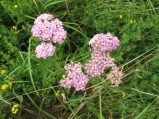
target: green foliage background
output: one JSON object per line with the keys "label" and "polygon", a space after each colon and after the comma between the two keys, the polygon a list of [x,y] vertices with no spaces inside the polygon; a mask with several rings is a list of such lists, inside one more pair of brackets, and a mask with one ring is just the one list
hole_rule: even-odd
{"label": "green foliage background", "polygon": [[[104,119],[111,118],[120,119],[118,118],[129,119],[148,119],[159,118],[159,113],[158,108],[159,104],[158,100],[159,86],[159,53],[158,49],[159,39],[159,0],[76,0],[26,0],[2,0],[0,6],[1,11],[0,18],[0,27],[1,31],[0,38],[0,60],[1,70],[7,70],[7,75],[1,75],[0,86],[10,81],[10,76],[15,79],[11,81],[13,84],[12,89],[0,92],[0,118],[29,118],[29,117],[42,119],[47,118],[73,118],[78,119],[85,118],[89,119],[96,118]],[[70,60],[79,61],[84,65],[90,57],[91,52],[87,42],[96,34],[101,33],[105,33],[110,32],[119,38],[121,44],[117,51],[111,52],[111,56],[116,59],[116,64],[122,68],[123,68],[124,76],[122,84],[118,88],[110,87],[109,82],[107,82],[100,84],[104,79],[92,79],[87,86],[88,89],[83,92],[75,92],[74,89],[64,89],[61,87],[59,82],[65,72],[63,68]],[[39,40],[31,36],[31,28],[36,17],[43,13],[49,13],[63,21],[64,26],[68,33],[65,42],[61,45],[56,45],[57,48],[54,56],[44,60],[35,58],[34,48],[39,44]],[[12,106],[15,102],[20,104],[20,110],[17,115],[13,115],[10,111]],[[57,89],[63,95],[56,96]],[[76,111],[83,103],[85,105],[75,113]],[[3,103],[4,101],[9,103],[10,105]],[[12,29],[15,25],[17,29]],[[89,89],[92,85],[94,88]]]}

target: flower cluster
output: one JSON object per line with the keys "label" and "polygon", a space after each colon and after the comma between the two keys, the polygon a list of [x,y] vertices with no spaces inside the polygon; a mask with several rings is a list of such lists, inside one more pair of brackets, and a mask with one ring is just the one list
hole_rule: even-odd
{"label": "flower cluster", "polygon": [[91,53],[91,58],[88,62],[85,67],[86,71],[86,73],[90,75],[91,77],[95,77],[99,76],[103,73],[106,68],[112,68],[112,72],[109,72],[111,73],[107,75],[107,79],[110,80],[113,85],[118,86],[120,84],[122,76],[122,72],[119,69],[115,64],[114,61],[115,61],[113,57],[112,59],[109,54],[110,51],[114,50],[118,49],[117,48],[120,44],[120,42],[117,37],[115,37],[110,33],[106,33],[108,34],[98,34],[93,37],[90,41],[89,44],[92,46],[93,50],[92,55]]}
{"label": "flower cluster", "polygon": [[52,40],[55,44],[56,43],[62,44],[63,43],[63,39],[67,38],[66,37],[66,32],[63,27],[62,24],[62,22],[57,19],[55,19],[52,24],[54,24],[53,32],[54,36],[53,35]]}
{"label": "flower cluster", "polygon": [[[97,77],[101,75],[107,67],[108,68],[112,68],[112,71],[107,75],[107,79],[111,81],[111,82],[114,86],[118,86],[121,83],[122,73],[119,69],[115,64],[115,59],[110,57],[109,52],[113,50],[116,50],[117,48],[120,44],[120,42],[116,36],[115,38],[112,34],[108,33],[106,34],[98,34],[93,37],[90,41],[89,43],[92,47],[93,48],[90,60],[87,62],[85,66],[86,72],[88,74],[92,77]],[[66,88],[71,88],[72,86],[78,91],[83,90],[88,82],[89,80],[87,76],[82,72],[82,65],[79,63],[74,64],[72,61],[71,63],[66,65],[65,68],[67,75],[68,76],[64,75],[63,78],[64,79],[60,81],[63,87]]]}
{"label": "flower cluster", "polygon": [[1,87],[2,90],[6,90],[9,86],[8,84],[3,84]]}
{"label": "flower cluster", "polygon": [[55,18],[57,19],[52,19],[54,18],[53,15],[47,14],[43,14],[38,17],[37,18],[35,21],[33,26],[31,30],[33,36],[37,37],[38,38],[43,41],[46,41],[52,39],[53,42],[55,43],[59,43],[59,44],[63,43],[63,39],[67,38],[66,37],[66,31],[64,29],[62,25],[62,23],[59,19]]}
{"label": "flower cluster", "polygon": [[1,87],[2,90],[5,90],[9,88],[12,88],[12,82],[8,82],[10,83],[3,84]]}
{"label": "flower cluster", "polygon": [[61,44],[63,43],[65,38],[66,38],[66,30],[64,30],[62,23],[58,18],[54,19],[54,16],[50,14],[45,14],[47,13],[40,15],[35,21],[33,26],[31,30],[33,36],[34,36],[40,39],[42,42],[41,44],[37,46],[35,51],[36,53],[36,57],[39,58],[46,58],[53,55],[55,50],[55,46],[54,46],[50,43],[44,43],[44,42],[52,40],[53,43],[57,43]]}
{"label": "flower cluster", "polygon": [[100,76],[102,72],[103,74],[104,70],[105,68],[106,70],[106,68],[114,66],[114,59],[110,57],[109,53],[104,53],[97,51],[95,52],[93,52],[91,58],[88,62],[85,67],[86,71],[86,73],[92,76],[93,77]]}
{"label": "flower cluster", "polygon": [[117,86],[121,83],[122,75],[122,70],[121,72],[117,66],[113,66],[112,69],[112,71],[108,74],[107,75],[107,79],[111,81],[112,85]]}
{"label": "flower cluster", "polygon": [[[96,77],[101,75],[107,67],[108,68],[112,68],[112,72],[111,73],[107,75],[107,79],[111,81],[115,86],[118,86],[121,81],[122,73],[119,69],[115,64],[114,62],[114,58],[111,58],[109,54],[110,51],[115,50],[119,47],[120,43],[119,39],[110,33],[105,34],[101,33],[103,34],[98,34],[96,35],[90,40],[89,45],[93,48],[91,56],[91,58],[85,66],[86,72],[88,74],[92,77]],[[40,15],[35,21],[33,26],[31,30],[33,36],[37,37],[38,38],[42,41],[40,45],[37,46],[35,50],[37,59],[38,58],[46,58],[53,55],[55,51],[56,47],[51,44],[46,42],[52,40],[53,43],[59,43],[59,44],[63,43],[65,38],[66,38],[66,32],[63,27],[62,23],[59,19],[55,19],[53,15],[48,14],[44,14]],[[71,62],[71,63],[66,65],[65,68],[67,75],[63,75],[63,80],[60,81],[63,87],[68,88],[74,87],[77,91],[84,90],[85,87],[89,80],[87,76],[82,72],[82,65],[79,63],[75,63]]]}
{"label": "flower cluster", "polygon": [[13,114],[17,114],[18,110],[19,104],[15,103],[17,104],[14,104],[11,110],[11,111]]}
{"label": "flower cluster", "polygon": [[41,42],[41,44],[37,46],[35,50],[36,54],[36,57],[39,58],[46,58],[53,55],[55,51],[56,47],[54,46],[50,43]]}
{"label": "flower cluster", "polygon": [[65,88],[71,88],[71,86],[75,88],[77,91],[84,90],[85,87],[89,80],[87,76],[82,72],[82,65],[79,63],[75,63],[75,65],[72,61],[71,63],[66,65],[65,68],[67,75],[68,76],[64,75],[63,78],[64,79],[60,81],[61,85]]}
{"label": "flower cluster", "polygon": [[106,33],[108,34],[98,34],[96,35],[90,40],[89,45],[91,45],[93,49],[93,50],[97,50],[101,52],[109,52],[113,50],[116,50],[117,48],[120,44],[120,42],[118,38],[113,36],[111,33]]}

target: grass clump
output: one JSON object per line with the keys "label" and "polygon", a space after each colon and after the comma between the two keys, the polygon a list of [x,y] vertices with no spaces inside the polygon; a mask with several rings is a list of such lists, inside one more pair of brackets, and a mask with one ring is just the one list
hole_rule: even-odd
{"label": "grass clump", "polygon": [[[118,0],[89,0],[91,1],[85,0],[76,1],[70,0],[50,0],[31,0],[25,1],[16,0],[12,1],[8,0],[2,0],[0,5],[1,11],[0,26],[1,30],[0,39],[1,50],[0,54],[1,58],[0,62],[1,66],[0,95],[0,118],[4,119],[8,118],[15,119],[21,118],[23,119],[32,118],[45,119],[43,118],[54,119],[59,118],[78,119],[85,118],[89,119],[96,118],[102,119],[113,118],[117,119],[121,118],[126,119],[151,119],[159,117],[158,104],[158,86],[159,81],[158,74],[158,68],[159,50],[158,52],[159,22],[158,8],[159,2],[156,0],[150,1],[138,0],[126,0],[122,1]],[[111,73],[111,69],[104,70],[101,76],[93,78],[89,76],[89,81],[86,87],[83,91],[77,91],[73,88],[66,89],[61,86],[60,81],[66,73],[64,67],[64,66],[72,61],[76,63],[80,62],[83,66],[86,65],[91,56],[93,50],[88,44],[90,40],[96,34],[105,33],[109,32],[118,37],[120,41],[120,47],[115,51],[110,52],[110,56],[115,59],[115,64],[123,71],[122,82],[118,87],[112,87],[111,82],[106,79],[106,74]],[[45,59],[40,59],[36,58],[35,49],[37,45],[41,42],[38,38],[32,37],[31,30],[32,27],[36,18],[43,13],[51,14],[63,22],[63,27],[67,32],[67,36],[62,45],[53,43],[56,47],[54,55]],[[12,112],[13,108],[18,111],[13,114]],[[84,66],[81,70],[85,72]]]}

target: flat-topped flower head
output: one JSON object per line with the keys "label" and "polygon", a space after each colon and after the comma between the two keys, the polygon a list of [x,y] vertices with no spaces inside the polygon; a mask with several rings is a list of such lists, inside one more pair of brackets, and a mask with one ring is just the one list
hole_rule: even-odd
{"label": "flat-topped flower head", "polygon": [[37,37],[38,38],[43,41],[51,40],[55,43],[59,43],[59,44],[63,43],[63,41],[66,37],[66,32],[63,27],[62,23],[59,19],[55,18],[57,19],[54,19],[53,15],[49,14],[45,14],[47,13],[43,14],[38,17],[37,18],[35,21],[33,26],[31,30],[33,36]]}
{"label": "flat-topped flower head", "polygon": [[117,48],[120,44],[120,42],[118,38],[113,36],[111,33],[106,33],[108,34],[98,34],[96,35],[90,40],[89,45],[91,45],[94,50],[97,50],[101,52],[108,52],[114,50],[118,49]]}
{"label": "flat-topped flower head", "polygon": [[39,58],[46,58],[50,56],[54,56],[53,55],[55,51],[56,47],[54,46],[50,43],[41,42],[41,44],[36,47],[35,51],[36,53],[36,57]]}
{"label": "flat-topped flower head", "polygon": [[69,88],[73,87],[77,90],[76,91],[84,90],[86,85],[87,84],[89,80],[87,76],[82,72],[82,65],[80,63],[76,63],[70,62],[72,63],[68,64],[64,67],[66,71],[67,75],[64,75],[62,80],[60,81],[61,85],[65,88]]}
{"label": "flat-topped flower head", "polygon": [[55,17],[53,15],[44,13],[44,14],[41,15],[37,17],[37,18],[34,22],[34,24],[41,23],[48,21],[53,19]]}

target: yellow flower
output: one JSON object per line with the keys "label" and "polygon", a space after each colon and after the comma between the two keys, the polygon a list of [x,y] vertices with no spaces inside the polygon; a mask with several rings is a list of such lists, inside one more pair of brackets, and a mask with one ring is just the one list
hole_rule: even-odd
{"label": "yellow flower", "polygon": [[122,15],[119,16],[121,20],[123,17]]}
{"label": "yellow flower", "polygon": [[6,90],[7,88],[11,88],[12,86],[12,82],[7,83],[9,84],[3,84],[1,87],[2,90]]}
{"label": "yellow flower", "polygon": [[17,114],[18,110],[19,104],[15,103],[17,104],[14,104],[11,110],[11,111],[13,114]]}
{"label": "yellow flower", "polygon": [[14,8],[17,8],[18,6],[19,5],[14,5]]}
{"label": "yellow flower", "polygon": [[9,86],[8,84],[3,84],[1,87],[2,90],[6,90]]}
{"label": "yellow flower", "polygon": [[59,89],[55,94],[56,97],[58,97],[60,92]]}
{"label": "yellow flower", "polygon": [[16,26],[12,26],[13,31],[14,30],[17,30],[17,27]]}
{"label": "yellow flower", "polygon": [[7,73],[7,70],[1,70],[1,74],[4,75]]}

